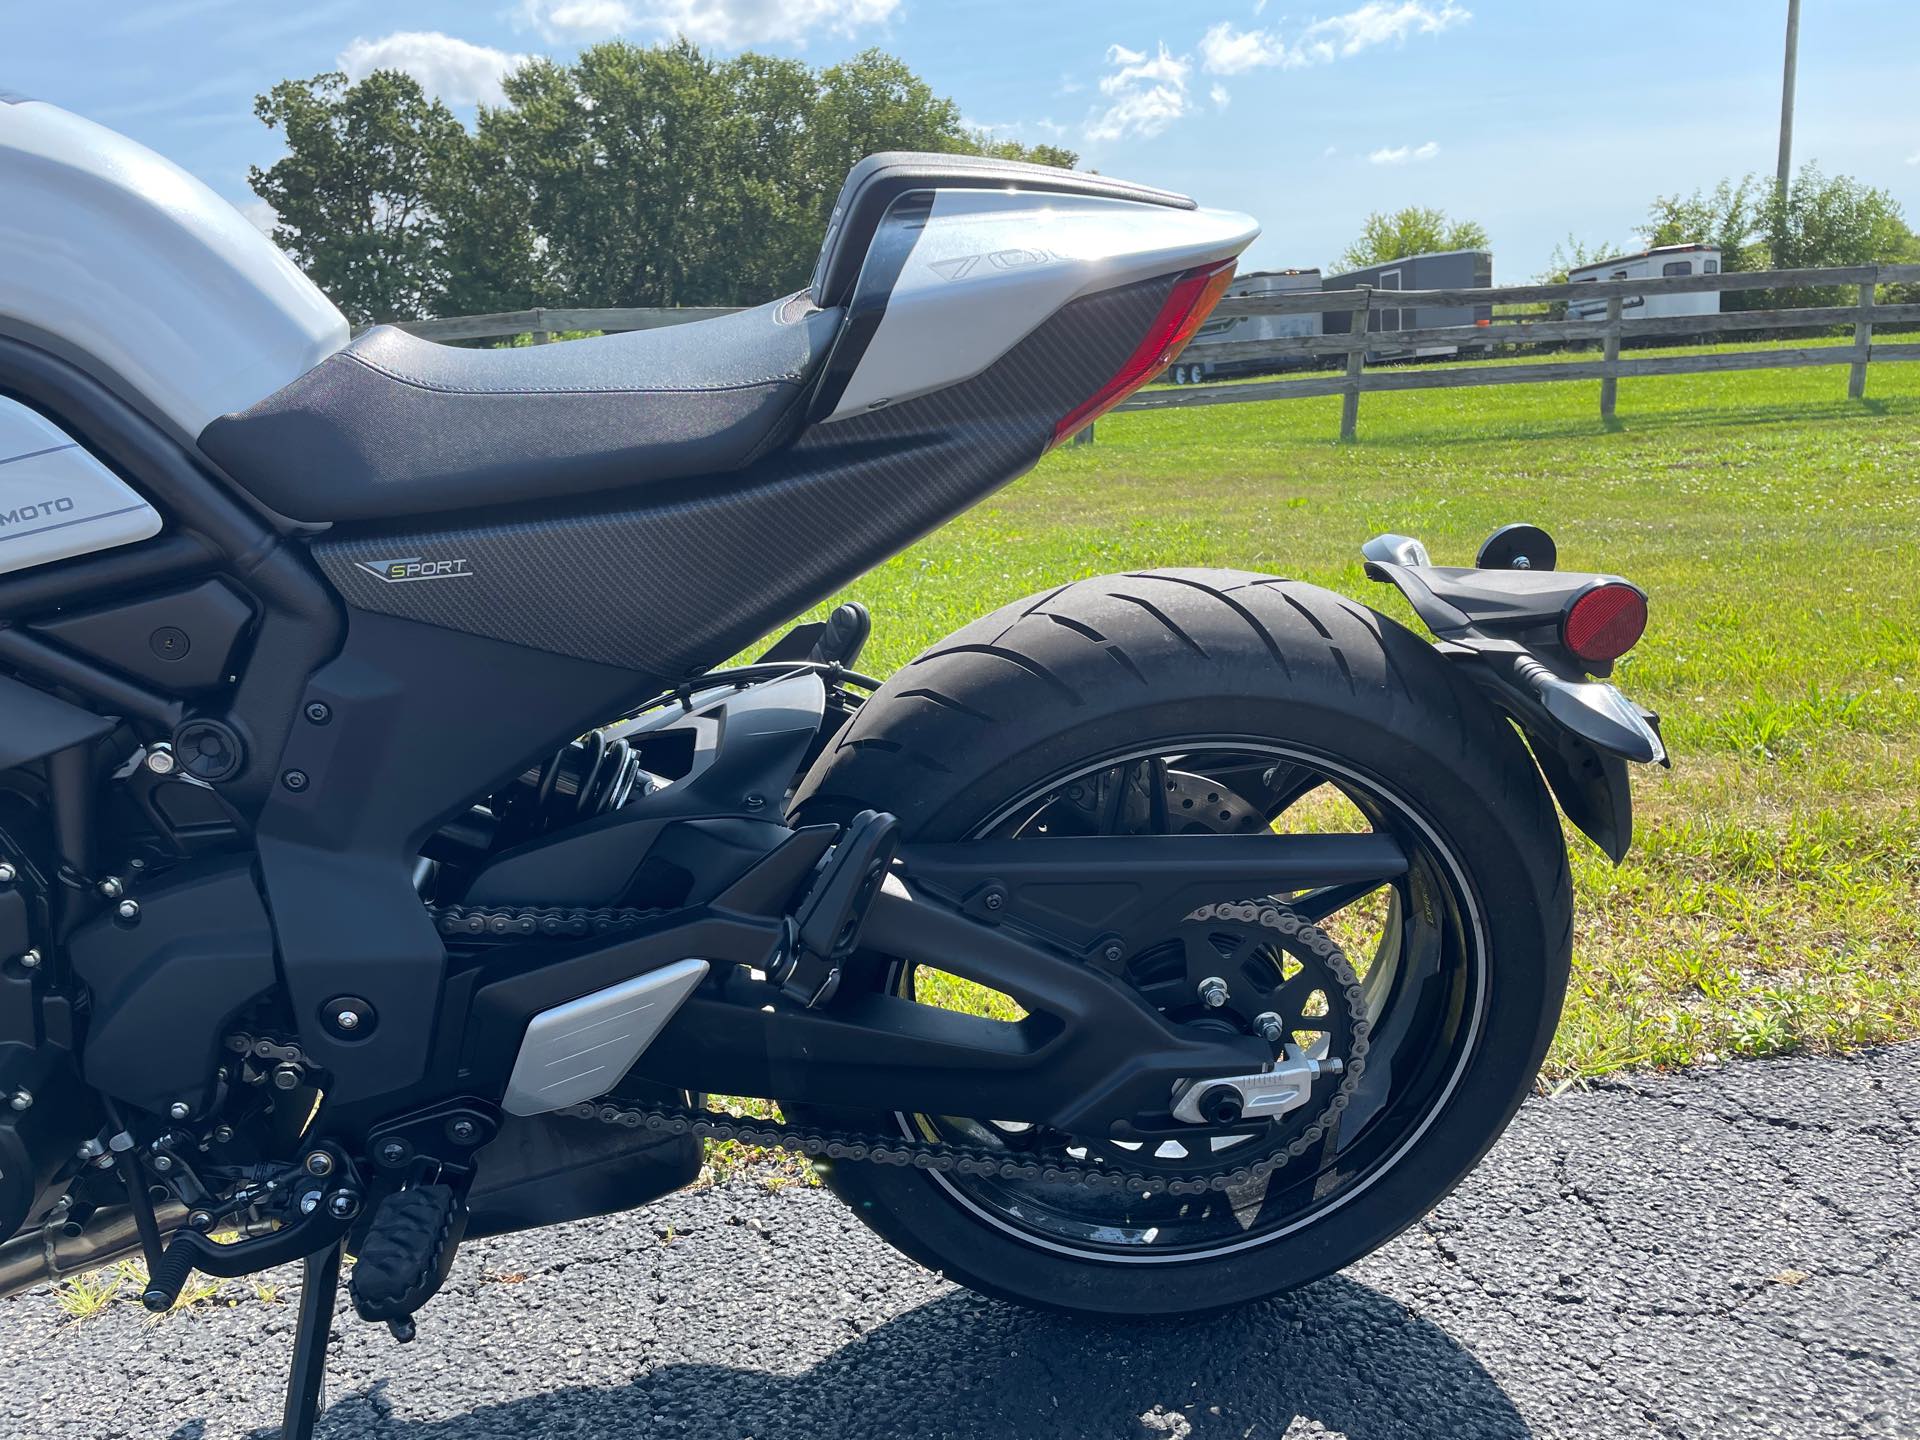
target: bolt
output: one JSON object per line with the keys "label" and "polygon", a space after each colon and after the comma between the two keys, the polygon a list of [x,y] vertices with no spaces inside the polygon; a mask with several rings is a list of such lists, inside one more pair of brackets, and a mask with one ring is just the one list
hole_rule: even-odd
{"label": "bolt", "polygon": [[1107,946],[1103,953],[1104,958],[1108,963],[1117,964],[1123,959],[1124,953],[1122,946],[1116,943]]}
{"label": "bolt", "polygon": [[191,1107],[189,1103],[184,1101],[177,1101],[170,1104],[169,1111],[170,1118],[177,1120],[185,1120],[191,1113]]}
{"label": "bolt", "polygon": [[391,1138],[382,1143],[379,1150],[379,1159],[382,1164],[396,1167],[406,1162],[410,1156],[410,1147],[403,1139]]}
{"label": "bolt", "polygon": [[984,898],[983,902],[986,909],[993,911],[997,911],[1003,908],[1005,901],[1004,893],[997,891],[990,891]]}
{"label": "bolt", "polygon": [[18,957],[18,962],[22,969],[31,971],[39,967],[43,958],[37,948],[28,950]]}
{"label": "bolt", "polygon": [[90,1160],[104,1155],[105,1147],[97,1138],[92,1138],[85,1141],[78,1147],[77,1154],[82,1160]]}
{"label": "bolt", "polygon": [[1285,1032],[1284,1022],[1280,1016],[1273,1012],[1264,1012],[1255,1018],[1254,1025],[1261,1038],[1269,1044],[1276,1044],[1280,1042]]}
{"label": "bolt", "polygon": [[0,862],[0,884],[10,884],[16,879],[16,870],[10,863]]}
{"label": "bolt", "polygon": [[342,1030],[351,1031],[357,1029],[360,1023],[360,1017],[355,1011],[348,1009],[342,1009],[336,1013],[334,1020],[337,1027]]}
{"label": "bolt", "polygon": [[306,772],[297,769],[293,769],[283,773],[282,782],[287,789],[294,792],[303,791],[309,785],[309,778]]}
{"label": "bolt", "polygon": [[33,1103],[33,1095],[27,1090],[23,1088],[16,1091],[10,1099],[11,1108],[17,1112],[22,1112],[30,1108]]}
{"label": "bolt", "polygon": [[456,1143],[465,1144],[473,1142],[479,1134],[479,1127],[470,1119],[462,1117],[452,1120],[447,1127],[447,1133]]}
{"label": "bolt", "polygon": [[116,912],[119,918],[125,921],[137,921],[141,912],[138,902],[130,898],[121,901],[116,908]]}
{"label": "bolt", "polygon": [[1218,977],[1209,977],[1199,982],[1198,995],[1203,1004],[1210,1008],[1220,1008],[1228,1002],[1229,991],[1225,981]]}
{"label": "bolt", "polygon": [[761,810],[766,804],[765,798],[756,792],[745,795],[743,802],[745,808],[751,811]]}
{"label": "bolt", "polygon": [[337,1219],[351,1219],[359,1213],[361,1206],[361,1199],[358,1192],[350,1189],[342,1189],[335,1192],[328,1198],[327,1207],[330,1214]]}
{"label": "bolt", "polygon": [[198,1231],[205,1231],[211,1228],[215,1218],[212,1213],[203,1209],[196,1209],[189,1212],[188,1224],[191,1229]]}
{"label": "bolt", "polygon": [[152,1166],[159,1173],[168,1173],[174,1166],[174,1161],[172,1157],[164,1153],[153,1156]]}
{"label": "bolt", "polygon": [[292,1090],[300,1084],[301,1076],[298,1068],[290,1064],[283,1064],[275,1067],[272,1073],[272,1083],[274,1088],[284,1091]]}
{"label": "bolt", "polygon": [[1231,1125],[1239,1122],[1243,1114],[1242,1098],[1237,1088],[1229,1084],[1212,1086],[1201,1098],[1197,1108],[1208,1121],[1216,1125]]}
{"label": "bolt", "polygon": [[324,1151],[317,1150],[305,1156],[304,1167],[307,1173],[316,1177],[324,1177],[332,1173],[335,1165],[332,1156]]}
{"label": "bolt", "polygon": [[320,1199],[320,1193],[315,1190],[302,1196],[299,1202],[299,1208],[302,1214],[311,1214],[318,1206]]}
{"label": "bolt", "polygon": [[1530,557],[1523,555],[1516,555],[1511,562],[1511,568],[1522,570],[1528,570],[1532,569]]}
{"label": "bolt", "polygon": [[305,712],[306,717],[312,724],[321,725],[328,723],[331,718],[331,711],[329,706],[323,702],[315,701],[306,705]]}
{"label": "bolt", "polygon": [[119,899],[124,893],[124,883],[117,877],[109,876],[98,882],[98,891],[104,897],[110,900]]}
{"label": "bolt", "polygon": [[157,748],[148,753],[145,764],[149,771],[155,774],[164,776],[173,773],[176,768],[176,761],[169,749]]}
{"label": "bolt", "polygon": [[223,1124],[215,1127],[212,1133],[212,1137],[215,1142],[222,1144],[229,1143],[233,1138],[234,1132],[231,1126]]}

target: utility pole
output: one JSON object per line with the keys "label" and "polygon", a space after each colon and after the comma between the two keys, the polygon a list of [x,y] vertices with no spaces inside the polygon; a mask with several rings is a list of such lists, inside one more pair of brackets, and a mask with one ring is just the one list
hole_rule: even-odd
{"label": "utility pole", "polygon": [[1796,0],[1788,0],[1788,5],[1777,173],[1777,182],[1783,192],[1790,183],[1794,97],[1800,3]]}

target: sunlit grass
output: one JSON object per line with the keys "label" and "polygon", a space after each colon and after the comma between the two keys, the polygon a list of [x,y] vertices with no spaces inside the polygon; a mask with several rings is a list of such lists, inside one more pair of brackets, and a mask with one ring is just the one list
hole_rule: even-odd
{"label": "sunlit grass", "polygon": [[[1342,592],[1417,626],[1397,594],[1364,579],[1357,548],[1385,529],[1421,536],[1441,563],[1470,563],[1477,544],[1498,524],[1524,519],[1547,526],[1559,542],[1563,568],[1622,572],[1650,590],[1654,619],[1644,643],[1619,667],[1619,683],[1662,715],[1676,768],[1636,772],[1637,846],[1618,870],[1572,836],[1578,912],[1574,985],[1548,1069],[1553,1076],[1596,1075],[1624,1066],[1839,1048],[1920,1033],[1920,458],[1920,364],[1873,367],[1866,402],[1846,400],[1843,367],[1621,381],[1616,425],[1599,422],[1595,382],[1365,396],[1358,444],[1337,442],[1337,398],[1108,416],[1091,445],[1059,449],[1030,476],[863,579],[845,593],[872,606],[877,628],[862,667],[882,673],[990,607],[1074,577],[1159,565],[1220,565],[1299,577]],[[1364,912],[1334,925],[1351,952],[1380,922]]]}

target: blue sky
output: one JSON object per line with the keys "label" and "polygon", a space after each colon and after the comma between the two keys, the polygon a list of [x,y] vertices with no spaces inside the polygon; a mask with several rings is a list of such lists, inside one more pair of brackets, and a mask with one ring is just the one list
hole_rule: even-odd
{"label": "blue sky", "polygon": [[[0,87],[55,102],[128,133],[187,167],[247,209],[246,166],[275,158],[277,140],[251,117],[251,97],[281,78],[388,64],[410,70],[469,119],[517,55],[566,56],[611,34],[650,44],[678,32],[725,53],[750,47],[827,63],[873,44],[900,54],[972,121],[1024,139],[1068,144],[1100,171],[1181,188],[1208,203],[1250,211],[1267,227],[1249,261],[1261,266],[1326,264],[1353,235],[1367,211],[1423,203],[1480,220],[1491,233],[1499,279],[1521,281],[1543,269],[1556,242],[1570,233],[1589,244],[1628,243],[1652,196],[1774,166],[1785,0],[1599,0],[1326,0],[1319,10],[1272,0],[606,0],[309,0],[296,6],[254,0],[0,1]],[[1804,0],[1795,155],[1891,190],[1920,225],[1920,5],[1913,0]]]}

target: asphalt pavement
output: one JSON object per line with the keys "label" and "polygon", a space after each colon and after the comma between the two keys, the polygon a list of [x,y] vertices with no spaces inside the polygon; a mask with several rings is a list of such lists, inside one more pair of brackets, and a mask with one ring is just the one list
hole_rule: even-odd
{"label": "asphalt pavement", "polygon": [[[637,1214],[469,1245],[407,1348],[378,1327],[343,1318],[332,1352],[324,1440],[543,1440],[557,1436],[785,1440],[933,1437],[1350,1437],[1920,1437],[1920,1044],[1844,1060],[1787,1059],[1619,1081],[1529,1104],[1479,1172],[1422,1224],[1351,1270],[1282,1299],[1195,1324],[1090,1325],[974,1298],[890,1252],[823,1191],[767,1192],[751,1179],[672,1198]],[[45,1440],[128,1436],[212,1440],[273,1434],[293,1324],[295,1276],[270,1301],[231,1281],[218,1299],[153,1322],[131,1298],[86,1321],[69,1321],[46,1288],[0,1303],[0,1434]]]}

